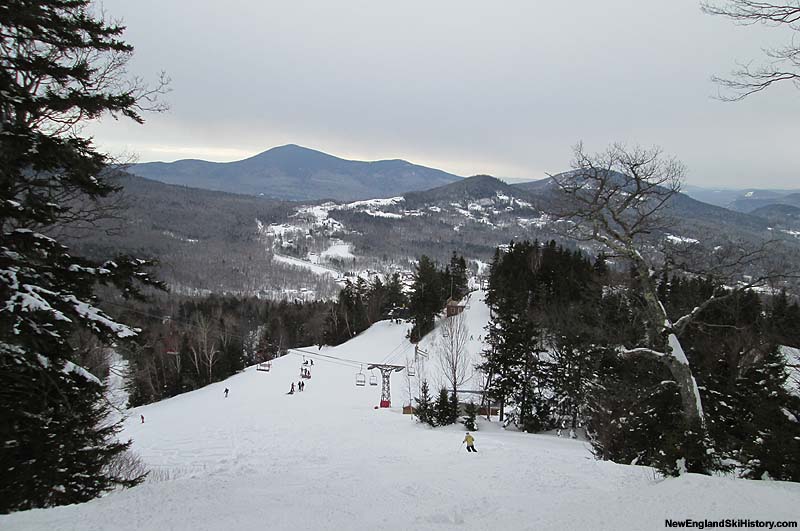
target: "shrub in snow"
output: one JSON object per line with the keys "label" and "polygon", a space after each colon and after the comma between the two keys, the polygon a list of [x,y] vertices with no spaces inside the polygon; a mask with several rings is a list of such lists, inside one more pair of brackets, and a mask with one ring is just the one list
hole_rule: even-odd
{"label": "shrub in snow", "polygon": [[465,415],[463,418],[462,422],[468,431],[477,431],[477,424],[476,420],[477,412],[477,408],[473,402],[469,402],[466,406],[465,411]]}

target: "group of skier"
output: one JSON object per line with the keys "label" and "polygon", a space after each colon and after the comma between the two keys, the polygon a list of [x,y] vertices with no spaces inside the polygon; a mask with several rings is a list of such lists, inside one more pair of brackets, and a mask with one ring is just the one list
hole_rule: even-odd
{"label": "group of skier", "polygon": [[[467,452],[477,452],[474,446],[474,437],[467,431],[462,444],[466,444],[466,448]],[[310,372],[308,369],[301,367],[301,378],[311,378]],[[305,382],[301,379],[297,384],[297,391],[302,392],[305,387]],[[294,381],[292,383],[288,394],[293,395],[296,389]],[[224,388],[224,397],[227,398],[229,393],[229,388]],[[309,361],[311,366],[313,366],[313,360],[307,360],[302,365],[309,365]],[[141,422],[144,423],[144,416],[141,414]]]}
{"label": "group of skier", "polygon": [[[297,391],[300,392],[304,391],[306,385],[303,379],[310,379],[311,375],[310,371],[306,366],[313,366],[314,364],[313,360],[304,360],[303,365],[300,369],[300,373],[301,379],[297,384]],[[294,394],[295,390],[295,384],[293,381],[291,384],[290,390],[288,394]]]}

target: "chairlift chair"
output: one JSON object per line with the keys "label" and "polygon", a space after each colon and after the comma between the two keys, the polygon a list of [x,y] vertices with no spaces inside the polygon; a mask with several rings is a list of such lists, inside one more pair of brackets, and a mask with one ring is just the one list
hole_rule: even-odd
{"label": "chairlift chair", "polygon": [[365,386],[366,384],[366,378],[364,374],[361,370],[357,373],[355,378],[356,386]]}
{"label": "chairlift chair", "polygon": [[257,364],[257,371],[268,372],[270,371],[271,367],[271,361],[266,361],[268,362],[264,362]]}
{"label": "chairlift chair", "polygon": [[408,376],[415,376],[415,369],[413,365],[412,364],[408,364],[407,368],[407,372]]}
{"label": "chairlift chair", "polygon": [[370,385],[373,386],[377,386],[378,384],[378,380],[376,375],[375,374],[371,374],[369,380]]}

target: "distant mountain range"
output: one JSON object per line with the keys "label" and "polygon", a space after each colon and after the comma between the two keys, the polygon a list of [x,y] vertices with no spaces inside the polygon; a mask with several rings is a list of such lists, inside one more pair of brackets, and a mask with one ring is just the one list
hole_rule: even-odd
{"label": "distant mountain range", "polygon": [[[521,205],[527,210],[531,209],[536,210],[537,206],[546,204],[558,194],[550,179],[546,179],[509,185],[497,179],[487,176],[476,176],[426,191],[409,193],[405,195],[407,205],[415,207],[435,205],[446,210],[448,205],[460,202],[478,201],[488,198],[510,198],[514,201],[505,200],[511,205],[503,205],[503,211],[510,213]],[[766,234],[770,223],[764,218],[755,215],[739,212],[702,202],[681,193],[674,196],[668,204],[666,213],[680,222],[680,230],[692,232],[696,236],[717,232],[727,232],[757,238]]]}
{"label": "distant mountain range", "polygon": [[[540,207],[553,197],[554,189],[549,179],[511,185],[493,177],[483,175],[460,179],[428,190],[409,192],[385,199],[330,203],[319,201],[291,202],[244,194],[236,194],[168,184],[121,173],[115,180],[123,189],[126,208],[112,225],[78,235],[68,243],[77,253],[100,259],[120,252],[160,259],[159,277],[183,292],[202,291],[255,293],[271,298],[290,288],[311,290],[321,297],[337,292],[332,279],[272,259],[272,250],[301,259],[320,255],[332,245],[345,242],[358,260],[339,266],[392,271],[422,254],[444,262],[453,250],[473,259],[489,261],[496,246],[511,241],[560,239],[555,221],[542,214]],[[730,241],[757,242],[781,237],[785,256],[800,257],[800,208],[784,205],[769,205],[749,214],[710,205],[681,194],[675,197],[669,207],[676,221],[667,233],[652,234],[656,244],[671,235],[701,241],[709,248]]]}
{"label": "distant mountain range", "polygon": [[765,220],[775,229],[794,230],[800,229],[800,190],[762,189],[711,189],[687,185],[684,189],[684,193],[698,200],[723,207],[732,211],[743,213]]}
{"label": "distant mountain range", "polygon": [[772,204],[786,204],[800,207],[800,189],[759,189],[755,188],[735,189],[715,189],[689,185],[685,185],[682,190],[686,195],[703,202],[743,212],[749,213],[759,208]]}
{"label": "distant mountain range", "polygon": [[[298,201],[332,200],[349,201],[400,196],[410,192],[427,191],[463,181],[462,177],[439,170],[396,159],[370,162],[348,160],[297,145],[290,144],[273,148],[241,161],[218,163],[199,160],[182,160],[170,163],[154,162],[131,165],[127,171],[135,175],[166,183],[196,188],[267,197],[275,199]],[[718,189],[685,185],[683,191],[685,195],[700,202],[748,214],[760,208],[760,217],[774,221],[781,220],[782,208],[772,212],[763,208],[772,205],[786,205],[800,208],[800,190],[738,189]],[[548,183],[546,178],[542,180],[511,185],[518,190],[535,194]],[[446,193],[466,192],[466,188],[456,187]],[[462,186],[476,187],[477,183],[473,182]],[[413,195],[406,200],[414,200]]]}
{"label": "distant mountain range", "polygon": [[346,160],[318,151],[295,145],[287,145],[274,148],[244,160],[225,163],[218,163],[199,160],[182,160],[170,163],[154,162],[131,165],[126,170],[132,174],[166,183],[219,191],[262,196],[278,199],[303,201],[329,199],[346,201],[397,196],[411,191],[428,189],[461,180],[461,177],[439,170],[413,164],[403,160],[384,160],[372,162]]}

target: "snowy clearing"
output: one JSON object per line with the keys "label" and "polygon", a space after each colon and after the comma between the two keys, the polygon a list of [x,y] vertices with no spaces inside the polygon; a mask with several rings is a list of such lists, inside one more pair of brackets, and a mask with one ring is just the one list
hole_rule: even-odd
{"label": "snowy clearing", "polygon": [[301,259],[275,253],[273,253],[273,261],[284,263],[296,267],[307,269],[318,275],[327,275],[336,276],[340,273],[333,269],[325,266]]}
{"label": "snowy clearing", "polygon": [[352,259],[356,257],[351,251],[351,244],[338,240],[333,240],[329,248],[322,252],[321,256],[326,259],[336,258],[339,259]]}

